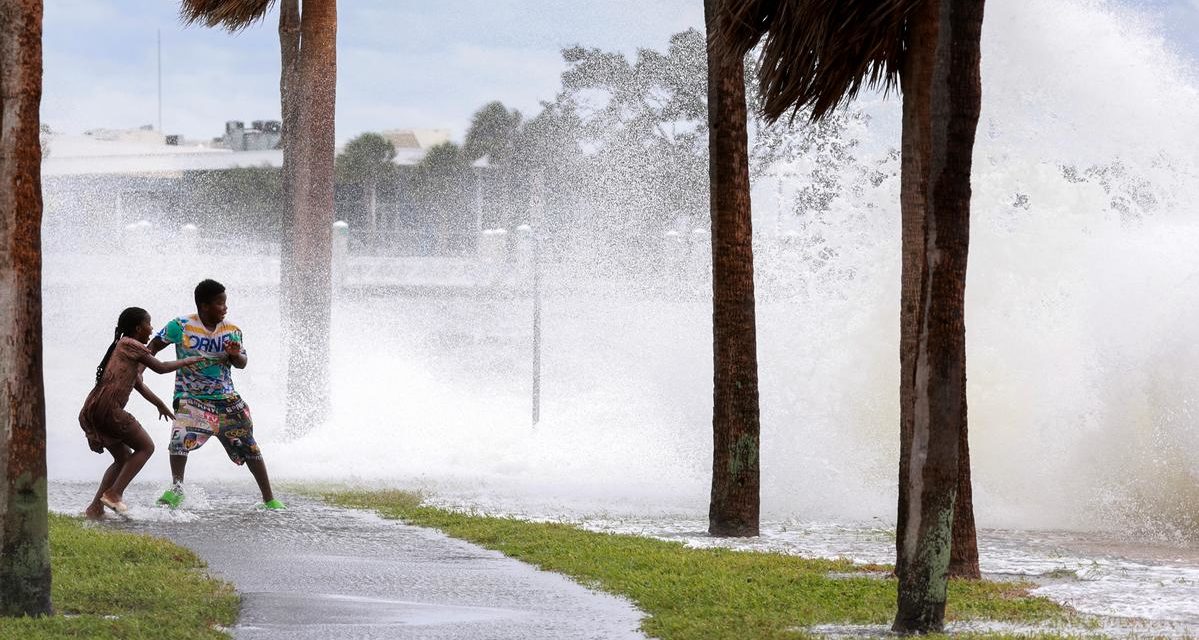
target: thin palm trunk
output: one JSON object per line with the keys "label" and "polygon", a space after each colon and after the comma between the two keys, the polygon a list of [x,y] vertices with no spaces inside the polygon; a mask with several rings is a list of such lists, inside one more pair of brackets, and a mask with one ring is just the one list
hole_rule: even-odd
{"label": "thin palm trunk", "polygon": [[300,135],[299,112],[298,108],[301,89],[299,80],[300,42],[300,13],[299,0],[281,0],[278,31],[281,57],[280,92],[282,125],[281,146],[283,150],[283,162],[281,172],[281,199],[279,203],[280,255],[280,312],[285,335],[295,335],[299,328],[292,322],[290,301],[297,283],[294,274],[298,271],[293,250],[293,235],[295,227],[294,166],[294,149],[291,144],[292,138]]}
{"label": "thin palm trunk", "polygon": [[0,495],[0,616],[35,616],[51,614],[51,577],[48,537],[45,408],[42,357],[41,246],[42,203],[40,173],[39,111],[42,87],[42,2],[38,0],[1,0],[0,5],[0,189],[0,291],[7,293],[0,307],[0,478],[4,479]]}
{"label": "thin palm trunk", "polygon": [[913,166],[916,174],[902,177],[904,213],[922,205],[921,256],[910,258],[919,278],[911,337],[912,355],[901,360],[911,368],[910,415],[900,482],[906,509],[900,514],[897,571],[899,581],[898,610],[893,629],[904,634],[942,631],[959,472],[959,449],[966,425],[964,296],[969,237],[970,169],[981,98],[979,67],[983,0],[939,0],[927,3],[915,19],[908,64],[904,71],[904,154],[904,171]]}
{"label": "thin palm trunk", "polygon": [[713,393],[713,469],[708,533],[718,536],[757,536],[759,531],[759,440],[760,436],[752,241],[747,142],[747,113],[742,60],[719,51],[718,21],[727,19],[727,0],[705,0],[705,15],[708,33],[708,90],[713,281],[714,382]]}
{"label": "thin palm trunk", "polygon": [[377,232],[381,225],[378,217],[377,194],[377,180],[372,178],[367,186],[367,191],[366,195],[367,201],[367,209],[370,229],[372,233]]}
{"label": "thin palm trunk", "polygon": [[306,0],[302,3],[299,69],[300,101],[297,106],[300,135],[291,135],[286,148],[291,157],[291,193],[294,221],[291,227],[291,247],[295,268],[288,303],[290,320],[299,330],[288,332],[288,431],[299,436],[326,420],[329,406],[329,378],[328,373],[332,292],[332,240],[336,66],[336,41],[337,23],[336,0]]}

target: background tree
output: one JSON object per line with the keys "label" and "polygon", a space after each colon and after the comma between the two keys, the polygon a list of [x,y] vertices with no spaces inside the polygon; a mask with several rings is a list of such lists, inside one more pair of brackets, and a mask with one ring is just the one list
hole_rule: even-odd
{"label": "background tree", "polygon": [[703,186],[707,179],[708,166],[706,60],[706,37],[694,29],[673,35],[665,52],[639,48],[632,62],[622,53],[573,46],[562,51],[568,69],[562,75],[563,89],[552,104],[559,113],[574,113],[578,120],[577,143],[588,150],[585,171],[592,178],[582,185],[584,199],[597,203],[611,203],[609,219],[584,221],[593,225],[602,223],[608,231],[621,231],[631,243],[627,247],[634,255],[644,255],[646,249],[634,241],[643,238],[654,238],[675,222],[690,227],[705,220],[709,197]]}
{"label": "background tree", "polygon": [[0,616],[35,616],[51,614],[51,578],[48,532],[45,403],[42,358],[41,241],[42,194],[39,113],[42,88],[42,2],[38,0],[3,0],[0,6],[0,110],[4,115],[4,126],[0,128],[0,291],[6,292],[0,315],[0,477],[3,481],[0,496]]}
{"label": "background tree", "polygon": [[500,101],[493,101],[480,108],[472,117],[462,148],[462,152],[467,160],[472,162],[486,155],[495,163],[503,163],[510,160],[515,150],[515,141],[522,123],[522,116],[518,110],[508,110]]}
{"label": "background tree", "polygon": [[969,229],[970,168],[981,99],[979,64],[983,0],[818,1],[797,6],[784,0],[752,0],[741,3],[722,35],[734,42],[733,53],[742,56],[764,35],[760,81],[764,111],[771,120],[809,106],[812,119],[819,119],[867,85],[893,86],[897,78],[904,94],[901,193],[903,256],[901,295],[901,446],[897,535],[898,610],[893,629],[901,633],[922,633],[942,630],[951,547],[973,542],[954,538],[954,521],[973,506],[955,503],[960,482],[968,482],[968,456],[959,455],[966,442],[964,291]]}
{"label": "background tree", "polygon": [[[277,237],[280,231],[280,223],[278,217],[279,202],[282,197],[280,168],[267,166],[253,167],[240,167],[204,172],[191,172],[183,177],[187,184],[174,196],[187,201],[173,205],[178,210],[201,214],[209,223],[222,227],[226,225],[249,226],[260,232],[267,238]],[[195,218],[176,220],[181,223],[196,222]]]}
{"label": "background tree", "polygon": [[[284,0],[280,12],[281,76],[284,164],[283,172],[284,232],[281,255],[281,294],[284,312],[284,335],[288,343],[288,431],[299,436],[327,419],[329,404],[329,340],[332,294],[332,242],[335,118],[337,0]],[[237,31],[263,18],[275,0],[182,0],[184,20]]]}
{"label": "background tree", "polygon": [[461,152],[468,165],[486,156],[488,164],[486,175],[481,173],[475,177],[485,182],[480,186],[485,195],[483,216],[494,226],[511,227],[519,223],[528,201],[528,175],[521,175],[518,169],[515,156],[523,121],[521,113],[516,110],[509,110],[500,101],[493,101],[480,108],[472,117]]}
{"label": "background tree", "polygon": [[751,216],[748,147],[748,123],[742,57],[725,54],[726,41],[716,37],[720,23],[729,20],[728,0],[705,0],[705,18],[708,34],[708,119],[713,305],[714,371],[713,400],[713,468],[708,533],[718,536],[756,536],[759,532],[760,486],[759,464],[760,432],[753,263],[753,240]]}
{"label": "background tree", "polygon": [[364,133],[349,141],[336,160],[336,170],[340,181],[359,185],[363,188],[369,229],[373,232],[380,226],[378,218],[378,187],[381,180],[396,177],[392,161],[396,155],[396,150],[391,142],[377,133]]}
{"label": "background tree", "polygon": [[413,198],[426,221],[433,221],[438,229],[436,244],[437,253],[444,253],[465,248],[462,240],[468,232],[464,224],[468,217],[462,214],[469,209],[470,193],[474,178],[470,166],[459,146],[451,142],[446,142],[430,148],[418,164],[414,167],[410,181],[410,188]]}

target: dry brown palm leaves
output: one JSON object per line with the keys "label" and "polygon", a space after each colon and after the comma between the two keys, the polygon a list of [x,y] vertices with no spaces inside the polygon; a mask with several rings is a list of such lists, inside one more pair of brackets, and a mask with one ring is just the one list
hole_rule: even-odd
{"label": "dry brown palm leaves", "polygon": [[763,114],[773,122],[790,111],[793,116],[810,107],[812,120],[817,120],[843,102],[852,100],[863,86],[890,89],[896,86],[907,44],[908,20],[922,0],[728,0],[729,19],[723,22],[719,36],[730,55],[743,56],[760,41],[764,39],[760,57],[759,84]]}
{"label": "dry brown palm leaves", "polygon": [[199,23],[209,27],[219,26],[231,31],[237,31],[246,28],[264,17],[276,0],[181,0],[181,11],[184,22],[188,24]]}

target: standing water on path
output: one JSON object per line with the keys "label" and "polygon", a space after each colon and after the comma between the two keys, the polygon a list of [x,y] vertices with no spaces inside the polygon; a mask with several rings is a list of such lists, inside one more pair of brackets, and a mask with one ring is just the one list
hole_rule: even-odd
{"label": "standing water on path", "polygon": [[[125,497],[132,507],[128,521],[110,516],[95,526],[163,536],[198,553],[213,574],[235,585],[242,599],[241,614],[232,634],[241,640],[317,640],[362,638],[495,640],[513,638],[556,640],[563,638],[597,640],[645,638],[638,630],[641,613],[623,599],[585,589],[561,576],[543,572],[491,551],[433,532],[382,519],[370,513],[330,507],[313,500],[288,496],[288,511],[264,511],[253,507],[258,496],[248,485],[218,484],[190,488],[184,505],[179,511],[152,505],[156,493],[145,483],[132,487]],[[91,487],[73,483],[51,484],[51,508],[69,513]]]}
{"label": "standing water on path", "polygon": [[[1199,185],[1199,99],[1193,66],[1168,50],[1142,14],[1109,3],[1078,0],[1012,0],[989,5],[983,44],[984,103],[975,160],[972,242],[967,308],[970,424],[974,489],[984,571],[1051,577],[1041,592],[1087,611],[1195,624],[1199,589],[1199,442],[1194,406],[1199,394]],[[530,426],[530,300],[526,285],[488,291],[447,286],[344,292],[333,307],[333,419],[302,438],[284,442],[285,381],[276,282],[279,261],[264,249],[201,257],[164,249],[119,256],[77,237],[66,246],[48,230],[45,301],[50,473],[58,480],[97,480],[106,462],[88,452],[74,419],[119,309],[134,304],[150,309],[156,325],[192,309],[191,286],[210,276],[229,286],[229,319],[244,329],[250,367],[233,375],[254,413],[257,435],[274,479],[357,481],[369,487],[428,488],[434,495],[491,509],[573,519],[609,512],[593,525],[702,542],[711,457],[711,313],[704,233],[651,239],[657,253],[619,245],[620,236],[582,235],[546,257],[542,421]],[[871,561],[890,561],[897,456],[899,227],[897,99],[866,98],[858,105],[867,116],[846,128],[853,159],[836,170],[841,186],[825,210],[796,212],[813,167],[804,158],[772,169],[755,190],[758,261],[764,536],[750,544]],[[188,478],[250,481],[212,444],[192,455]],[[166,429],[136,397],[131,408],[161,446],[143,474],[144,481],[164,482]],[[616,203],[601,202],[573,213],[573,220],[599,219]],[[146,376],[160,396],[170,388],[169,377]]]}

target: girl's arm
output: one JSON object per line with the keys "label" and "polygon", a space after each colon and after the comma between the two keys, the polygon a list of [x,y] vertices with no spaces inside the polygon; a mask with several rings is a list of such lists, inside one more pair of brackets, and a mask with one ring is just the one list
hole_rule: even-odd
{"label": "girl's arm", "polygon": [[143,381],[139,375],[134,387],[144,398],[158,409],[160,417],[167,420],[174,420],[175,416],[167,405],[151,390],[145,386]]}
{"label": "girl's arm", "polygon": [[202,356],[196,356],[165,362],[160,361],[153,356],[147,351],[139,358],[139,362],[152,371],[156,373],[163,374],[173,372],[184,367],[194,365],[207,359]]}

